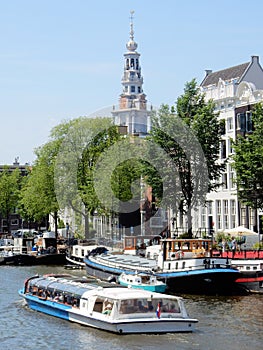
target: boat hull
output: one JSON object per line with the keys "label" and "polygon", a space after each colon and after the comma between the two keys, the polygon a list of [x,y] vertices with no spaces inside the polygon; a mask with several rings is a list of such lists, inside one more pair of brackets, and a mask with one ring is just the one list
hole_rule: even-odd
{"label": "boat hull", "polygon": [[52,254],[44,254],[40,255],[26,254],[14,254],[14,255],[7,258],[3,263],[3,264],[16,265],[25,265],[29,266],[34,265],[61,265],[65,264],[66,261],[65,254],[61,253],[56,253]]}
{"label": "boat hull", "polygon": [[248,274],[241,272],[241,275],[236,281],[237,284],[246,289],[251,293],[262,293],[263,295],[263,271],[259,272],[253,273],[252,274]]}
{"label": "boat hull", "polygon": [[187,319],[183,320],[178,318],[177,320],[173,319],[149,319],[139,319],[127,322],[123,321],[119,321],[105,322],[104,320],[96,319],[88,317],[74,313],[70,313],[69,321],[70,321],[79,323],[83,325],[115,333],[122,334],[143,334],[141,333],[151,334],[172,333],[193,332],[195,329],[196,319]]}
{"label": "boat hull", "polygon": [[167,286],[169,290],[176,293],[193,294],[218,295],[248,294],[247,293],[246,289],[239,285],[235,282],[239,274],[236,270],[232,269],[210,269],[206,270],[205,269],[198,271],[194,271],[187,273],[181,275],[176,272],[167,274],[165,277],[163,273],[161,277],[166,279]]}

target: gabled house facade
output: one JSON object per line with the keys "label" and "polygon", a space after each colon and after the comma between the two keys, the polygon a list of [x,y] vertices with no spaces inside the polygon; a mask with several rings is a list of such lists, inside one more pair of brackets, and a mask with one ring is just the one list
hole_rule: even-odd
{"label": "gabled house facade", "polygon": [[262,230],[260,217],[261,213],[253,210],[241,204],[238,199],[235,183],[235,173],[231,165],[231,156],[233,153],[232,140],[236,140],[237,135],[244,126],[247,132],[251,132],[251,111],[255,103],[263,101],[263,70],[259,62],[259,56],[252,56],[250,62],[245,63],[219,71],[213,72],[207,69],[205,77],[200,85],[201,91],[205,93],[206,100],[213,99],[216,105],[216,111],[219,112],[219,118],[222,122],[223,128],[220,149],[219,162],[226,162],[226,168],[221,180],[222,185],[216,192],[212,192],[207,195],[207,206],[200,208],[195,214],[195,229],[213,231],[217,232],[243,225],[248,228],[256,230],[261,233]]}

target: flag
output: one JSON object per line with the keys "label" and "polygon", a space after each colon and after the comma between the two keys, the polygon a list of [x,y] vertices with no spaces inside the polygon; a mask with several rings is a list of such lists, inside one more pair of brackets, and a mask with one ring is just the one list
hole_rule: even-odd
{"label": "flag", "polygon": [[161,314],[161,307],[160,303],[158,303],[156,311],[156,314],[157,318],[160,318]]}

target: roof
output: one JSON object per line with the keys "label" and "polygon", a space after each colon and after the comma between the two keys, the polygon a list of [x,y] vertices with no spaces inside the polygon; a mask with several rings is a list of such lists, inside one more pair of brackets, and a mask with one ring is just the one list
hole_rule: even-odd
{"label": "roof", "polygon": [[126,300],[142,298],[149,298],[154,299],[158,298],[162,299],[166,298],[176,300],[180,300],[181,298],[177,296],[154,292],[142,289],[136,289],[132,288],[122,287],[117,288],[114,286],[115,287],[105,289],[105,288],[87,291],[86,292],[83,296],[84,298],[88,298],[90,295],[95,294],[99,296],[108,298],[109,299],[122,300]]}
{"label": "roof", "polygon": [[201,84],[201,86],[205,86],[217,84],[220,78],[225,81],[238,78],[241,78],[247,69],[251,62],[247,62],[242,64],[225,69],[216,72],[210,73],[205,77]]}

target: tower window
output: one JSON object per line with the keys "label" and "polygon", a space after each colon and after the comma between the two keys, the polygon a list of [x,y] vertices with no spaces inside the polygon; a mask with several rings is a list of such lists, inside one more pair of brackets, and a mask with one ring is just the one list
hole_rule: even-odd
{"label": "tower window", "polygon": [[138,87],[138,93],[141,93],[141,87]]}
{"label": "tower window", "polygon": [[131,92],[133,92],[134,94],[135,90],[135,86],[131,86]]}
{"label": "tower window", "polygon": [[131,67],[134,67],[134,58],[132,58],[131,61]]}

